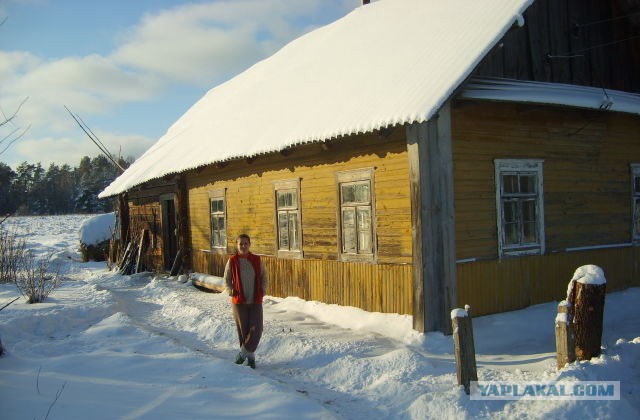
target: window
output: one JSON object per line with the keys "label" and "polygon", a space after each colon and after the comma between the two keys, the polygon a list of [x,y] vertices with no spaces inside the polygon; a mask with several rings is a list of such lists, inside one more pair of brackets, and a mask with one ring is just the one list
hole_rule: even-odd
{"label": "window", "polygon": [[633,213],[632,220],[632,239],[635,245],[640,244],[640,164],[632,164],[631,167],[632,193],[632,209]]}
{"label": "window", "polygon": [[372,169],[366,169],[357,171],[341,172],[337,174],[339,189],[340,213],[340,224],[341,254],[348,259],[351,255],[358,259],[372,259],[374,252],[374,226],[372,180]]}
{"label": "window", "polygon": [[275,182],[276,221],[277,231],[277,247],[279,255],[285,255],[290,252],[298,256],[301,252],[301,240],[299,186],[298,180],[289,180]]}
{"label": "window", "polygon": [[505,256],[531,254],[544,254],[544,234],[542,160],[495,159],[497,220],[499,240],[499,253],[501,257]]}
{"label": "window", "polygon": [[214,192],[209,193],[210,207],[210,217],[211,239],[211,248],[226,249],[227,245],[226,213],[225,198],[225,190],[219,190]]}

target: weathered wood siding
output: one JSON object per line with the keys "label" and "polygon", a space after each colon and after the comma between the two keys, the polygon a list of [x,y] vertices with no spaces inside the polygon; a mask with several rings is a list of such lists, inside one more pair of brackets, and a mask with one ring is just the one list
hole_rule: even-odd
{"label": "weathered wood siding", "polygon": [[512,78],[517,79],[553,82],[609,88],[634,92],[640,92],[640,41],[640,21],[638,17],[638,3],[625,0],[536,0],[524,14],[525,27],[514,26],[474,71],[474,75]]}
{"label": "weathered wood siding", "polygon": [[172,181],[156,180],[145,184],[128,192],[129,215],[130,219],[129,225],[130,229],[140,230],[146,229],[151,233],[150,244],[148,251],[148,255],[152,265],[158,270],[162,269],[164,263],[163,259],[162,216],[162,211],[159,199],[161,195],[175,192],[176,184]]}
{"label": "weathered wood siding", "polygon": [[[579,265],[595,263],[602,266],[610,283],[608,291],[640,284],[636,268],[638,255],[634,248],[607,249],[584,252],[565,252],[569,248],[624,244],[631,243],[631,207],[630,162],[640,162],[640,118],[627,114],[519,104],[459,101],[452,111],[457,260],[475,259],[479,262],[458,264],[459,304],[470,303],[478,314],[497,312],[562,298],[566,292],[566,285]],[[546,255],[498,260],[498,248],[494,164],[495,158],[530,158],[543,159]]]}
{"label": "weathered wood siding", "polygon": [[[328,148],[318,144],[302,146],[284,154],[277,153],[261,156],[252,161],[238,160],[221,167],[213,165],[198,171],[188,172],[186,181],[189,194],[189,215],[194,269],[220,275],[228,253],[235,252],[234,238],[242,232],[252,236],[252,251],[265,256],[271,279],[270,292],[277,296],[298,296],[302,298],[354,306],[373,311],[410,313],[412,300],[411,281],[411,221],[406,146],[404,129],[397,129],[388,137],[372,134],[356,136],[327,143]],[[375,205],[375,225],[377,256],[373,263],[339,263],[338,222],[339,205],[336,172],[374,167],[373,186]],[[303,259],[276,259],[276,236],[274,182],[299,178],[302,228]],[[226,189],[227,225],[228,249],[220,255],[215,251],[210,251],[209,191]]]}

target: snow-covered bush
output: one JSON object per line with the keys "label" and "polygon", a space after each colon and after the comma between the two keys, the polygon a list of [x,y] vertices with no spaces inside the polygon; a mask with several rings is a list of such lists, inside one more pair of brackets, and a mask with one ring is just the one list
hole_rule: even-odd
{"label": "snow-covered bush", "polygon": [[22,269],[18,271],[15,283],[20,293],[27,298],[27,303],[39,303],[44,301],[47,297],[60,283],[60,264],[52,264],[51,259],[54,254],[50,254],[42,258],[36,258],[31,252],[27,252]]}
{"label": "snow-covered bush", "polygon": [[4,229],[0,229],[0,283],[10,283],[15,281],[17,272],[24,264],[26,256],[26,244],[24,240],[19,238],[14,234]]}
{"label": "snow-covered bush", "polygon": [[114,212],[94,216],[85,220],[81,225],[79,231],[80,251],[84,262],[91,260],[98,261],[104,261],[109,251],[109,244],[116,221]]}

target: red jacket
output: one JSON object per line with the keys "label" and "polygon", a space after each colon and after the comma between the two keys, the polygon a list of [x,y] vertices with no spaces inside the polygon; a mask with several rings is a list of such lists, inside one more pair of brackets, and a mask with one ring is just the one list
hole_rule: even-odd
{"label": "red jacket", "polygon": [[[240,264],[239,260],[241,258],[237,253],[230,257],[230,266],[232,277],[233,290],[237,291],[236,295],[232,297],[232,303],[237,304],[244,304],[246,301],[240,277]],[[264,293],[262,285],[261,261],[259,256],[251,253],[248,253],[246,257],[253,266],[255,274],[254,283],[255,281],[254,292],[254,303],[258,304],[262,304],[263,295]]]}

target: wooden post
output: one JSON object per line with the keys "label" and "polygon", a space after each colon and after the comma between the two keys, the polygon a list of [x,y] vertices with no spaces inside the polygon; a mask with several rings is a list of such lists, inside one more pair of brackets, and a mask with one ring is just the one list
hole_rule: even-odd
{"label": "wooden post", "polygon": [[558,313],[555,320],[555,331],[557,355],[557,369],[562,369],[567,363],[571,363],[575,361],[575,350],[573,325],[569,320],[569,310],[567,301],[563,301],[558,304]]}
{"label": "wooden post", "polygon": [[412,248],[414,293],[413,313],[414,329],[424,332],[437,330],[451,335],[451,325],[447,319],[448,310],[456,305],[457,298],[454,219],[453,174],[450,106],[448,102],[441,107],[438,113],[427,122],[410,125],[406,127],[412,219]]}
{"label": "wooden post", "polygon": [[[470,394],[470,381],[478,381],[472,323],[470,314],[467,310],[458,308],[451,311],[451,319],[454,342],[454,351],[456,362],[456,370],[458,385],[463,385],[467,394]],[[466,308],[470,308],[467,304]]]}
{"label": "wooden post", "polygon": [[601,343],[603,324],[603,313],[605,300],[606,284],[596,285],[577,282],[576,287],[574,317],[575,345],[575,352],[577,360],[589,360],[600,355],[601,351]]}
{"label": "wooden post", "polygon": [[606,289],[606,279],[603,271],[600,267],[593,265],[587,265],[577,269],[570,283],[568,290],[568,298],[570,321],[573,325],[575,341],[575,355],[577,360],[589,360],[600,355],[603,324],[603,317]]}

